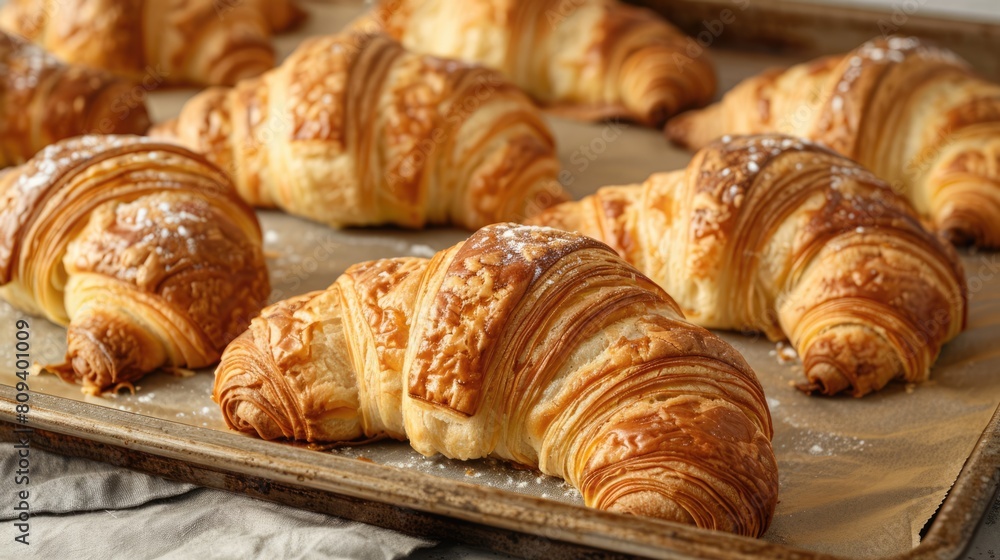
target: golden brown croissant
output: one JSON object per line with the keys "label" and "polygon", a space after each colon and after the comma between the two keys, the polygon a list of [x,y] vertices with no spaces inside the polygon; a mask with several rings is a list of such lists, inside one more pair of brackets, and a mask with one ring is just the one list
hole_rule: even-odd
{"label": "golden brown croissant", "polygon": [[581,201],[559,205],[534,218],[531,222],[579,232],[603,240],[675,297],[689,320],[704,327],[761,331],[773,340],[789,338],[801,357],[808,383],[801,388],[826,394],[848,391],[857,397],[881,388],[896,377],[911,382],[925,381],[942,345],[965,328],[967,301],[965,276],[954,249],[924,229],[911,206],[871,173],[845,157],[811,143],[779,134],[721,139],[698,152],[686,170],[653,175],[642,185],[608,187]]}
{"label": "golden brown croissant", "polygon": [[[229,7],[237,7],[246,2],[263,15],[264,19],[268,22],[272,30],[279,33],[292,29],[306,18],[306,13],[292,0],[222,0],[228,3],[228,7],[218,10],[222,13],[227,13]],[[215,0],[217,4],[220,0]]]}
{"label": "golden brown croissant", "polygon": [[108,70],[143,82],[147,90],[164,84],[235,84],[239,79],[258,75],[274,66],[275,56],[270,40],[272,27],[289,24],[285,18],[293,17],[286,1],[268,0],[279,5],[262,9],[259,1],[233,0],[10,0],[0,11],[0,29],[22,35],[39,44],[62,60]]}
{"label": "golden brown croissant", "polygon": [[696,149],[725,134],[780,132],[816,140],[865,165],[906,197],[926,219],[954,243],[970,243],[989,248],[1000,248],[1000,86],[976,77],[967,64],[950,52],[923,44],[915,38],[873,39],[845,56],[824,58],[784,70],[773,70],[742,82],[713,107],[679,116],[667,125],[667,135],[674,141]]}
{"label": "golden brown croissant", "polygon": [[418,229],[427,224],[452,224],[472,229],[505,220],[518,220],[567,198],[556,180],[559,168],[552,135],[539,112],[519,90],[486,68],[412,54],[384,35],[345,34],[306,41],[278,68],[257,79],[244,81],[233,89],[212,88],[189,101],[178,119],[154,129],[153,135],[181,142],[231,173],[243,198],[255,206],[273,206],[336,227],[392,224]]}
{"label": "golden brown croissant", "polygon": [[758,536],[767,528],[777,499],[777,469],[770,442],[773,428],[762,390],[751,368],[734,349],[711,333],[686,322],[671,297],[602,244],[582,236],[544,228],[500,224],[481,229],[465,241],[428,259],[402,257],[354,265],[328,289],[270,305],[227,349],[217,371],[214,396],[231,428],[268,438],[323,442],[385,437],[408,439],[417,452],[466,459],[495,456],[562,478],[580,490],[588,506]]}
{"label": "golden brown croissant", "polygon": [[269,285],[259,226],[252,210],[240,200],[225,175],[202,158],[182,148],[129,136],[86,136],[55,144],[0,179],[0,294],[14,306],[68,327],[66,364],[52,369],[67,381],[82,381],[88,391],[97,392],[126,385],[160,366],[203,368],[217,361],[226,344],[242,331],[267,300]]}
{"label": "golden brown croissant", "polygon": [[99,70],[61,63],[41,49],[15,36],[0,32],[0,115],[0,167],[23,163],[41,149],[59,140],[89,133],[120,134],[143,134],[149,128],[150,122],[144,101],[132,95],[133,84]]}
{"label": "golden brown croissant", "polygon": [[681,110],[710,103],[716,91],[714,68],[698,44],[649,10],[626,5],[616,0],[530,0],[382,0],[372,12],[353,25],[366,31],[383,30],[400,41],[408,48],[438,56],[454,57],[484,64],[500,70],[544,106],[570,117],[587,120],[620,117],[656,126]]}

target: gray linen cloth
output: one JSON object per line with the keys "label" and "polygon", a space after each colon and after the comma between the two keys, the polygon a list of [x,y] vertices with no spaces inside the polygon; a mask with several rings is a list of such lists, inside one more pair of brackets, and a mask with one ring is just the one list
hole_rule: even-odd
{"label": "gray linen cloth", "polygon": [[31,449],[30,497],[31,509],[29,547],[14,542],[14,501],[17,491],[26,487],[14,485],[16,457],[9,442],[0,443],[0,533],[0,558],[89,559],[138,559],[295,558],[393,559],[408,556],[418,549],[435,543],[377,527],[183,483],[178,483],[102,463]]}

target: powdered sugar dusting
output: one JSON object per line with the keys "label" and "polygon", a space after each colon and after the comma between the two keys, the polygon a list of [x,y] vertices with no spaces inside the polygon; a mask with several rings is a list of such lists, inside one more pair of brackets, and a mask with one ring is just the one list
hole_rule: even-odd
{"label": "powdered sugar dusting", "polygon": [[477,232],[466,242],[471,249],[484,252],[498,251],[501,256],[500,266],[507,266],[518,261],[534,265],[534,279],[539,278],[547,268],[547,263],[551,264],[553,258],[566,255],[585,247],[594,245],[596,242],[584,236],[545,226],[530,226],[508,223],[489,226]]}
{"label": "powdered sugar dusting", "polygon": [[[834,89],[838,94],[844,94],[850,91],[854,84],[863,74],[865,68],[870,67],[904,63],[908,57],[918,57],[945,61],[964,66],[965,62],[951,51],[923,44],[917,37],[891,37],[887,39],[876,39],[865,43],[856,49],[849,58],[847,67]],[[830,102],[830,109],[836,113],[842,112],[845,107],[844,99],[839,95],[834,95]]]}

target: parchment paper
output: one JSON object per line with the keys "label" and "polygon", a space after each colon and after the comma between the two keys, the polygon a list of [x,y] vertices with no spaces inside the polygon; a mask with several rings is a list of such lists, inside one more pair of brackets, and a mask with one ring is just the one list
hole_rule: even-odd
{"label": "parchment paper", "polygon": [[[971,312],[967,331],[945,348],[934,368],[931,381],[915,387],[897,384],[863,399],[806,397],[789,385],[801,378],[801,365],[765,339],[730,333],[719,333],[745,355],[756,371],[766,391],[775,427],[774,445],[780,469],[780,503],[766,540],[853,557],[878,557],[906,552],[919,542],[919,531],[936,511],[1000,400],[1000,255],[967,253],[962,256],[969,280]],[[329,285],[349,265],[363,260],[404,255],[428,256],[464,238],[468,233],[454,230],[407,232],[389,229],[336,231],[275,212],[260,212],[267,249],[275,256],[269,260],[275,300]],[[659,132],[618,123],[587,125],[550,118],[558,137],[568,190],[576,196],[586,195],[603,185],[641,181],[651,172],[683,168],[691,156],[667,144]],[[205,370],[187,379],[156,373],[139,382],[137,395],[123,394],[102,398],[88,396],[50,375],[31,379],[32,390],[211,429],[225,430],[218,407],[210,399],[212,371]],[[490,461],[464,463],[420,456],[401,443],[380,444],[331,451],[383,463],[564,501],[579,502],[579,495],[560,481]],[[279,49],[286,54],[306,35],[334,31],[361,10],[358,6],[308,4],[314,17],[295,35],[278,38]],[[771,65],[797,62],[797,58],[717,51],[722,89]],[[59,362],[65,349],[65,331],[37,317],[31,320],[34,361]],[[0,383],[12,385],[14,321],[21,315],[0,302]],[[172,117],[192,91],[151,92],[149,99],[156,119]]]}

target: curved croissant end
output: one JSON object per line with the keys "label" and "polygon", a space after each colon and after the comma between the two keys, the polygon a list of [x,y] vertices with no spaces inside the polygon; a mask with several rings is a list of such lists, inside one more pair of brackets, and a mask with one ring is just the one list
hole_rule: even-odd
{"label": "curved croissant end", "polygon": [[[231,85],[242,79],[259,75],[274,66],[275,56],[270,41],[272,24],[267,20],[262,7],[241,2],[219,2],[215,0],[197,0],[180,3],[146,0],[124,3],[113,0],[81,0],[72,7],[62,6],[60,0],[12,0],[0,9],[0,28],[23,36],[65,61],[103,69],[134,79],[146,90],[166,83],[208,85],[216,84]],[[275,9],[269,16],[286,15]]]}
{"label": "curved croissant end", "polygon": [[0,167],[22,163],[43,148],[57,141],[87,133],[124,134],[141,134],[146,132],[151,123],[144,103],[132,95],[133,83],[96,69],[63,64],[43,50],[15,36],[0,32],[0,65],[4,70],[0,75],[0,117],[4,121],[0,133]]}
{"label": "curved croissant end", "polygon": [[[275,52],[262,23],[253,18],[248,18],[247,25],[239,28],[239,32],[228,29],[222,23],[225,19],[207,25],[210,33],[215,32],[217,39],[203,42],[201,48],[192,49],[183,66],[178,73],[184,83],[211,85],[233,85],[243,80],[258,76],[275,67]],[[256,33],[248,30],[255,29]]]}
{"label": "curved croissant end", "polygon": [[0,275],[4,297],[14,305],[68,326],[67,364],[53,368],[67,381],[83,382],[87,390],[99,392],[130,383],[160,366],[199,368],[215,363],[227,343],[243,330],[267,299],[269,288],[259,226],[252,210],[239,200],[227,178],[205,160],[184,149],[135,137],[81,137],[51,146],[27,163],[0,178]]}
{"label": "curved croissant end", "polygon": [[914,38],[896,37],[872,40],[844,56],[829,57],[783,70],[774,70],[742,82],[715,105],[677,117],[667,125],[667,135],[676,142],[697,149],[724,134],[779,132],[816,140],[861,163],[900,191],[935,228],[955,243],[1000,249],[1000,86],[976,76],[965,62],[949,51],[929,46]]}
{"label": "curved croissant end", "polygon": [[689,320],[710,328],[757,330],[773,339],[789,338],[802,358],[808,382],[802,388],[826,394],[849,392],[857,397],[881,388],[895,378],[914,382],[926,379],[942,345],[963,330],[967,311],[966,282],[955,250],[924,229],[912,207],[863,167],[822,147],[782,135],[764,135],[720,139],[697,153],[686,171],[654,175],[642,185],[605,188],[579,202],[560,205],[536,217],[532,222],[580,232],[605,241],[675,296]]}
{"label": "curved croissant end", "polygon": [[274,32],[280,33],[292,30],[307,18],[307,13],[293,0],[250,0],[251,6],[261,14]]}
{"label": "curved croissant end", "polygon": [[412,54],[382,35],[344,34],[305,41],[278,69],[229,90],[215,89],[202,93],[185,106],[178,120],[158,127],[152,134],[180,141],[231,173],[243,198],[256,206],[273,206],[336,227],[393,224],[411,228],[447,224],[473,229],[489,223],[523,218],[568,198],[556,179],[559,169],[552,134],[530,99],[494,72],[478,67]]}
{"label": "curved croissant end", "polygon": [[768,527],[777,498],[777,470],[770,442],[772,427],[763,393],[752,370],[735,350],[707,331],[687,323],[667,294],[597,241],[549,229],[501,224],[483,229],[431,259],[405,258],[368,262],[351,267],[331,288],[270,306],[228,348],[217,371],[214,395],[230,427],[266,438],[320,442],[383,437],[407,439],[418,452],[465,459],[493,456],[527,465],[568,481],[582,492],[586,505],[756,536]]}
{"label": "curved croissant end", "polygon": [[659,125],[676,112],[710,102],[717,86],[713,68],[703,48],[650,10],[630,6],[614,0],[542,0],[529,2],[482,0],[418,2],[413,0],[382,0],[376,8],[353,25],[357,30],[382,31],[401,41],[407,48],[437,56],[453,57],[484,64],[501,71],[542,105],[556,113],[583,120],[625,118],[649,125]]}
{"label": "curved croissant end", "polygon": [[[314,442],[354,440],[363,435],[362,422],[359,416],[359,397],[353,367],[345,348],[339,344],[344,329],[338,291],[332,290],[307,294],[272,305],[251,322],[250,327],[227,347],[218,370],[213,398],[219,403],[230,428],[248,433],[255,433],[266,439],[289,439]],[[311,355],[311,360],[300,360],[302,352]]]}
{"label": "curved croissant end", "polygon": [[603,39],[603,54],[606,58],[609,71],[607,80],[617,85],[616,92],[604,99],[614,108],[614,99],[620,100],[612,115],[625,117],[650,126],[660,126],[670,117],[684,110],[705,105],[713,99],[717,85],[714,68],[708,56],[696,42],[648,10],[616,3],[603,3],[606,30]]}
{"label": "curved croissant end", "polygon": [[939,148],[940,153],[931,166],[924,172],[930,218],[935,228],[955,245],[973,245],[993,249],[1000,249],[1000,91],[991,102],[992,122],[987,123],[985,118],[978,119],[975,125],[952,133],[948,144]]}

